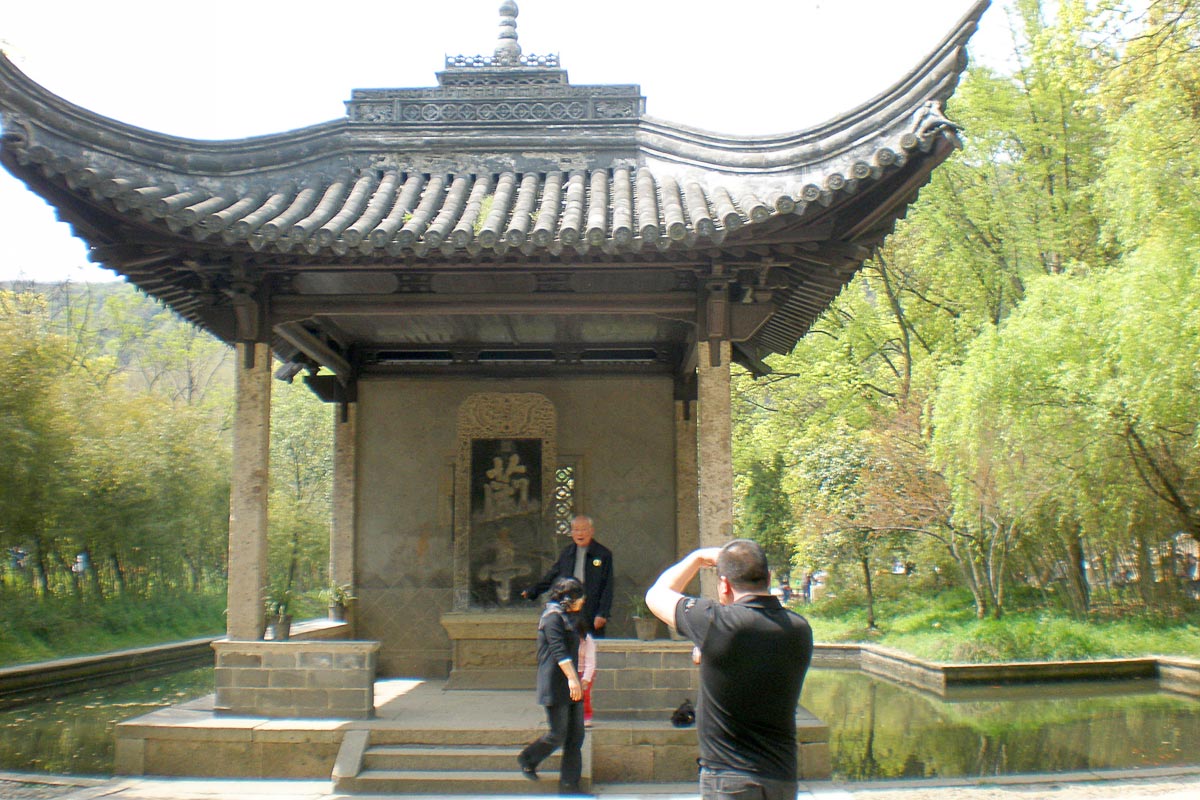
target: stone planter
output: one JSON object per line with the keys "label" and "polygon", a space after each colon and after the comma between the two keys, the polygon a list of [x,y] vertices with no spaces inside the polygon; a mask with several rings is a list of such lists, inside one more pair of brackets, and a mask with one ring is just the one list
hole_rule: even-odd
{"label": "stone planter", "polygon": [[286,614],[281,614],[273,619],[270,626],[271,632],[271,637],[273,641],[288,641],[290,638],[290,633],[293,616]]}
{"label": "stone planter", "polygon": [[649,641],[657,639],[659,630],[659,620],[654,617],[634,617],[634,623],[637,636],[640,640]]}

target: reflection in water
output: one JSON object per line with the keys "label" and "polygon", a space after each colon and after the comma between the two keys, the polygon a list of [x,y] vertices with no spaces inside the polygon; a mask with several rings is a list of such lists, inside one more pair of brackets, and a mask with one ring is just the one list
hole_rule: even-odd
{"label": "reflection in water", "polygon": [[119,722],[214,692],[214,672],[210,666],[122,685],[95,689],[50,701],[36,703],[0,712],[0,770],[85,775],[108,775],[113,773],[114,751],[114,727]]}
{"label": "reflection in water", "polygon": [[946,700],[869,677],[857,671],[814,669],[808,674],[802,699],[804,706],[829,724],[834,779],[859,780],[911,777],[954,777],[1193,764],[1200,760],[1193,743],[1200,741],[1200,701],[1156,692],[1153,681],[1094,684],[1059,684],[968,692]]}
{"label": "reflection in water", "polygon": [[[909,777],[959,777],[1200,763],[1194,744],[1200,740],[1200,701],[1157,692],[1154,681],[1089,684],[1062,684],[968,691],[946,700],[869,677],[857,671],[813,669],[806,680],[802,704],[829,724],[834,777],[840,781]],[[108,687],[0,713],[0,770],[106,775],[112,773],[115,723],[213,692],[213,669],[203,668],[116,687]]]}

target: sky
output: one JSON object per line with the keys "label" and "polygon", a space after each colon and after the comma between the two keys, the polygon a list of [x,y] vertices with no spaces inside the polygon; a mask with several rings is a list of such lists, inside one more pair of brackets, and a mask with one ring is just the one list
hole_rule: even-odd
{"label": "sky", "polygon": [[[184,138],[223,139],[275,133],[343,117],[352,88],[433,87],[446,55],[492,54],[497,40],[500,0],[347,0],[321,4],[273,0],[106,0],[8,2],[0,12],[0,47],[27,76],[65,100],[121,122]],[[975,0],[760,0],[743,4],[726,0],[519,0],[518,41],[526,54],[557,53],[573,84],[640,83],[649,116],[726,134],[773,134],[810,128],[872,99],[917,65],[972,6]],[[0,280],[100,282],[120,279],[115,273],[88,263],[84,245],[41,199],[0,168]],[[970,46],[972,59],[993,65],[1005,64],[1012,42],[1003,1],[994,0]]]}

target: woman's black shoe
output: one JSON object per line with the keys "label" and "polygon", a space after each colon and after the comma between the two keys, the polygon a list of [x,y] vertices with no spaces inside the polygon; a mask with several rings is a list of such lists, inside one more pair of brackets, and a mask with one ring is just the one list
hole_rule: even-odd
{"label": "woman's black shoe", "polygon": [[536,781],[539,780],[535,767],[526,762],[523,757],[518,756],[517,760],[522,774],[526,778],[532,781]]}

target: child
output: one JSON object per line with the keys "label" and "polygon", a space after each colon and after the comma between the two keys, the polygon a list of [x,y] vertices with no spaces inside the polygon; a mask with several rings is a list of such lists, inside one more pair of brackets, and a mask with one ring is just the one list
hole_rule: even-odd
{"label": "child", "polygon": [[591,728],[593,712],[591,700],[591,692],[596,666],[596,644],[593,635],[589,631],[580,645],[579,660],[584,696],[584,724],[586,728]]}

